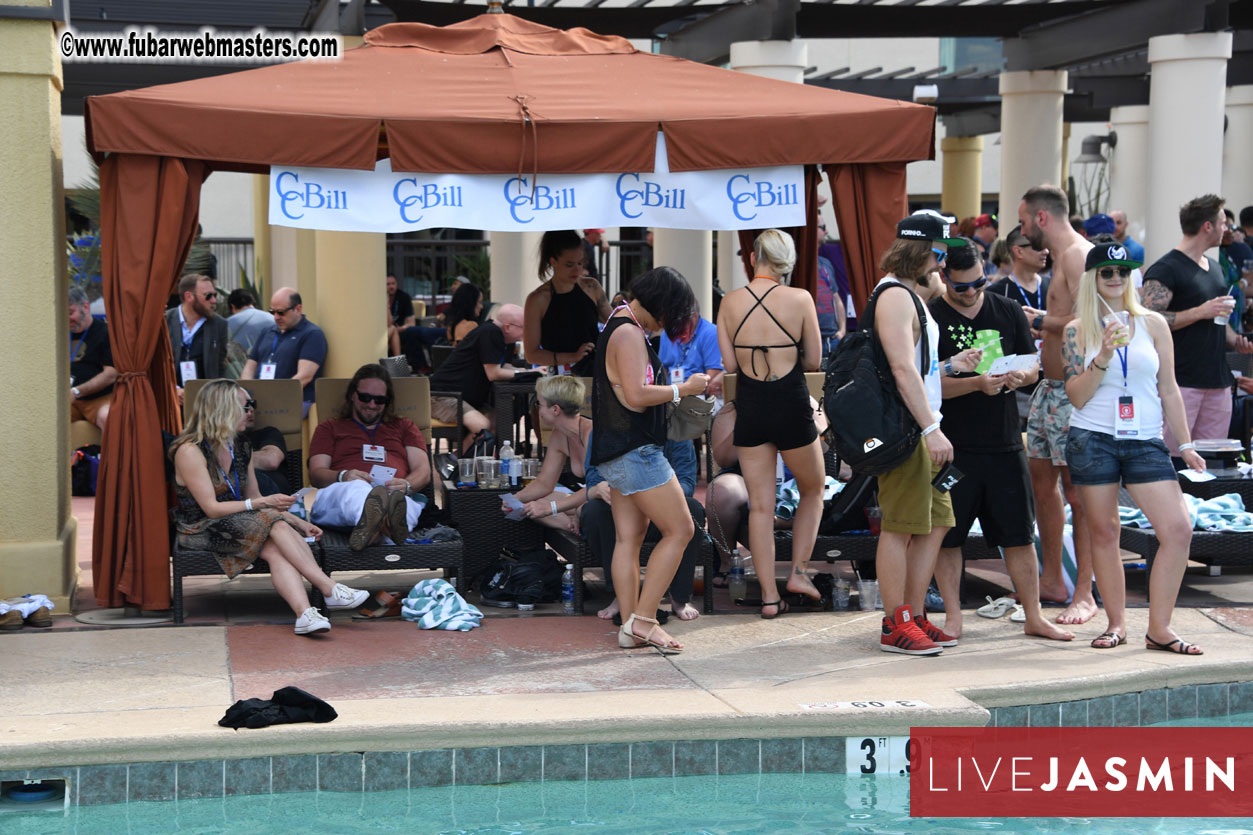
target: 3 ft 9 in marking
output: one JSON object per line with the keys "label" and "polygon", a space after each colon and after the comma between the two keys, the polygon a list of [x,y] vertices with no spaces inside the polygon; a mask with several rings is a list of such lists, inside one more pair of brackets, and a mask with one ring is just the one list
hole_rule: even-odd
{"label": "3 ft 9 in marking", "polygon": [[913,749],[910,737],[891,737],[846,738],[846,773],[865,775],[888,775],[907,776],[911,773]]}

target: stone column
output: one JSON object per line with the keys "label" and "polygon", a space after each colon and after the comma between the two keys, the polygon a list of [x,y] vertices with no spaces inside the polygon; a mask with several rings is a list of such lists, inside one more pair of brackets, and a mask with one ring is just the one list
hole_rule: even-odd
{"label": "stone column", "polygon": [[253,227],[254,255],[253,264],[249,266],[249,278],[257,289],[261,309],[268,309],[268,300],[273,291],[273,266],[271,236],[271,227],[268,220],[269,202],[269,175],[253,174]]}
{"label": "stone column", "polygon": [[942,212],[960,219],[982,214],[982,160],[983,136],[946,136],[941,140],[942,162],[942,191],[941,206]]}
{"label": "stone column", "polygon": [[540,245],[542,232],[489,232],[489,249],[491,268],[491,301],[495,303],[510,303],[523,305],[527,295],[539,285],[537,274]]}
{"label": "stone column", "polygon": [[317,229],[314,234],[315,287],[312,293],[301,291],[307,314],[311,295],[315,297],[316,318],[310,317],[324,330],[328,343],[328,353],[322,376],[350,378],[360,366],[387,356],[386,239],[384,233],[326,231]]}
{"label": "stone column", "polygon": [[654,232],[654,267],[667,266],[675,268],[687,279],[695,294],[703,317],[710,320],[712,313],[712,278],[713,270],[712,233],[707,231],[680,230],[657,228]]}
{"label": "stone column", "polygon": [[1063,134],[1063,101],[1068,79],[1066,71],[1045,70],[1005,72],[1000,75],[999,90],[1002,97],[1001,120],[1001,187],[998,214],[1002,224],[1016,224],[1017,208],[1023,194],[1031,187],[1044,183],[1061,185]]}
{"label": "stone column", "polygon": [[748,281],[739,253],[740,245],[737,231],[718,231],[717,236],[717,259],[719,282],[721,288],[724,293],[728,293],[733,290],[747,285]]}
{"label": "stone column", "polygon": [[1232,50],[1231,32],[1160,36],[1148,39],[1148,59],[1150,66],[1149,163],[1147,171],[1147,201],[1146,258],[1151,262],[1174,247],[1181,235],[1178,219],[1178,208],[1192,198],[1208,193],[1218,193],[1222,190],[1223,136],[1226,66]]}
{"label": "stone column", "polygon": [[1228,206],[1238,218],[1241,209],[1253,204],[1253,84],[1228,88],[1226,95],[1226,105],[1227,127],[1224,140],[1223,177],[1223,195]]}
{"label": "stone column", "polygon": [[1125,211],[1128,221],[1128,235],[1137,241],[1143,241],[1147,206],[1148,133],[1150,107],[1142,105],[1113,107],[1110,112],[1110,127],[1117,135],[1117,145],[1109,151],[1110,167],[1109,171],[1110,189],[1109,208]]}
{"label": "stone column", "polygon": [[68,612],[77,578],[77,522],[70,512],[69,464],[67,275],[62,174],[61,99],[63,76],[52,22],[6,19],[0,10],[0,160],[5,182],[0,209],[0,297],[4,301],[0,336],[0,375],[9,394],[0,401],[0,461],[7,476],[0,484],[0,598],[35,592],[48,595],[59,614]]}

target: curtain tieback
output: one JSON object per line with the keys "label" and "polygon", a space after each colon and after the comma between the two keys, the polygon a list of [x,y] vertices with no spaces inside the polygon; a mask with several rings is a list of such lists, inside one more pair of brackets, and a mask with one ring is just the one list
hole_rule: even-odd
{"label": "curtain tieback", "polygon": [[147,377],[149,372],[143,371],[126,371],[118,373],[118,380],[125,380],[137,377]]}

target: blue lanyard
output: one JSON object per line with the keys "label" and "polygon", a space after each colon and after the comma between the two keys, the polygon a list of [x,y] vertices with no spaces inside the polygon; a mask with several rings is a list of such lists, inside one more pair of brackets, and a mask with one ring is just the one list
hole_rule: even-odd
{"label": "blue lanyard", "polygon": [[352,419],[363,431],[367,433],[370,443],[373,444],[374,435],[382,425],[382,421],[381,421],[375,425],[373,430],[369,429],[354,417]]}
{"label": "blue lanyard", "polygon": [[271,351],[269,357],[269,361],[273,362],[274,360],[277,344],[280,338],[281,334],[276,332],[272,345]]}
{"label": "blue lanyard", "polygon": [[235,459],[232,446],[228,444],[227,448],[231,455],[231,473],[234,479],[233,487],[226,472],[221,466],[215,452],[214,459],[218,466],[224,481],[228,487],[231,487],[234,496],[237,500],[241,499],[241,493],[239,485],[238,471],[235,465]]}
{"label": "blue lanyard", "polygon": [[1120,361],[1124,383],[1124,388],[1128,387],[1128,347],[1118,348],[1117,347],[1116,352]]}
{"label": "blue lanyard", "polygon": [[75,362],[76,355],[86,337],[90,327],[83,331],[76,344],[71,335],[70,356],[70,361]]}

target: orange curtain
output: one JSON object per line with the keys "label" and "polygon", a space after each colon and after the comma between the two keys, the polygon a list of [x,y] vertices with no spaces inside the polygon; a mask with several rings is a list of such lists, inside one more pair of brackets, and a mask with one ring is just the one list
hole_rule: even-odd
{"label": "orange curtain", "polygon": [[905,162],[892,163],[827,165],[826,169],[832,194],[835,214],[850,284],[857,310],[862,310],[880,276],[877,264],[883,252],[887,250],[895,237],[895,225],[908,214]]}
{"label": "orange curtain", "polygon": [[[797,249],[797,261],[790,284],[815,294],[817,283],[817,211],[817,191],[819,176],[816,165],[806,165],[804,171],[806,226],[790,227],[781,230],[790,233]],[[763,229],[738,230],[741,260],[747,275],[751,278],[753,273],[749,257],[753,249],[753,242]]]}
{"label": "orange curtain", "polygon": [[165,498],[167,494],[161,431],[179,432],[173,361],[163,312],[187,257],[196,231],[201,184],[209,172],[204,162],[118,153],[106,158],[100,167],[102,274],[113,359],[118,371],[98,476],[93,541],[93,584],[97,603],[110,607],[129,605],[148,610],[170,609],[169,522]]}

